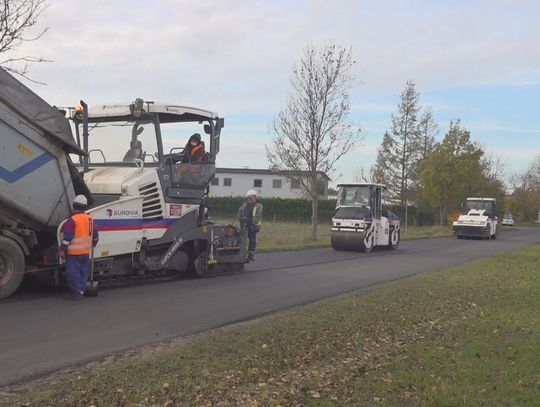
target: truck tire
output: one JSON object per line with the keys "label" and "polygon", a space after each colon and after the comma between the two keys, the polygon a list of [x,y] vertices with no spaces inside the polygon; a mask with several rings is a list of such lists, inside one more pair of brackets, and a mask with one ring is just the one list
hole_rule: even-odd
{"label": "truck tire", "polygon": [[6,298],[15,292],[21,283],[24,275],[25,261],[23,252],[19,245],[13,240],[4,236],[0,236],[0,300]]}

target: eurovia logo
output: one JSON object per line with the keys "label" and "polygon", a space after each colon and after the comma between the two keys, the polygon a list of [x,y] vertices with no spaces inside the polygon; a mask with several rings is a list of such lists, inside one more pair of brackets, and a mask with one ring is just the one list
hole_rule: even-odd
{"label": "eurovia logo", "polygon": [[138,210],[117,210],[107,209],[106,212],[106,216],[109,217],[116,216],[114,217],[120,216],[137,217],[139,214]]}

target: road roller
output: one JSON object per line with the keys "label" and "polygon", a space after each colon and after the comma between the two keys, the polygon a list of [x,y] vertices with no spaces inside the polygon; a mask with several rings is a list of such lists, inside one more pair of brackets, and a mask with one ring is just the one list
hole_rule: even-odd
{"label": "road roller", "polygon": [[338,185],[338,196],[336,206],[336,213],[332,219],[331,242],[333,250],[359,251],[368,253],[375,247],[383,247],[391,249],[397,249],[400,241],[400,220],[398,216],[390,211],[383,205],[386,186],[378,183],[351,183]]}
{"label": "road roller", "polygon": [[453,229],[454,233],[458,239],[469,238],[492,239],[497,239],[500,227],[499,220],[497,215],[496,198],[475,197],[471,197],[461,204],[462,212],[457,221],[453,222]]}

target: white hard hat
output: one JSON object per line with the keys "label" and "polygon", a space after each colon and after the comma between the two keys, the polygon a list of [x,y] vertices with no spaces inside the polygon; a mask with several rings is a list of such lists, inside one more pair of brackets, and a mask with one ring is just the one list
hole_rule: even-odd
{"label": "white hard hat", "polygon": [[86,196],[82,195],[77,195],[73,200],[73,204],[77,204],[83,206],[87,206],[88,204],[88,202]]}
{"label": "white hard hat", "polygon": [[253,189],[251,189],[247,191],[246,196],[247,197],[252,196],[256,196],[257,194],[257,192]]}

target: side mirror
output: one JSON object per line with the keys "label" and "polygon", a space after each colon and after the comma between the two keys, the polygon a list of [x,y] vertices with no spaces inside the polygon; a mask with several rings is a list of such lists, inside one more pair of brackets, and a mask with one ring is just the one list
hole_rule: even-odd
{"label": "side mirror", "polygon": [[204,131],[205,133],[210,135],[211,133],[211,126],[207,124],[205,124],[204,127]]}
{"label": "side mirror", "polygon": [[136,123],[133,127],[132,132],[132,141],[136,140],[138,135],[139,135],[144,131],[144,127],[142,127],[140,123]]}

